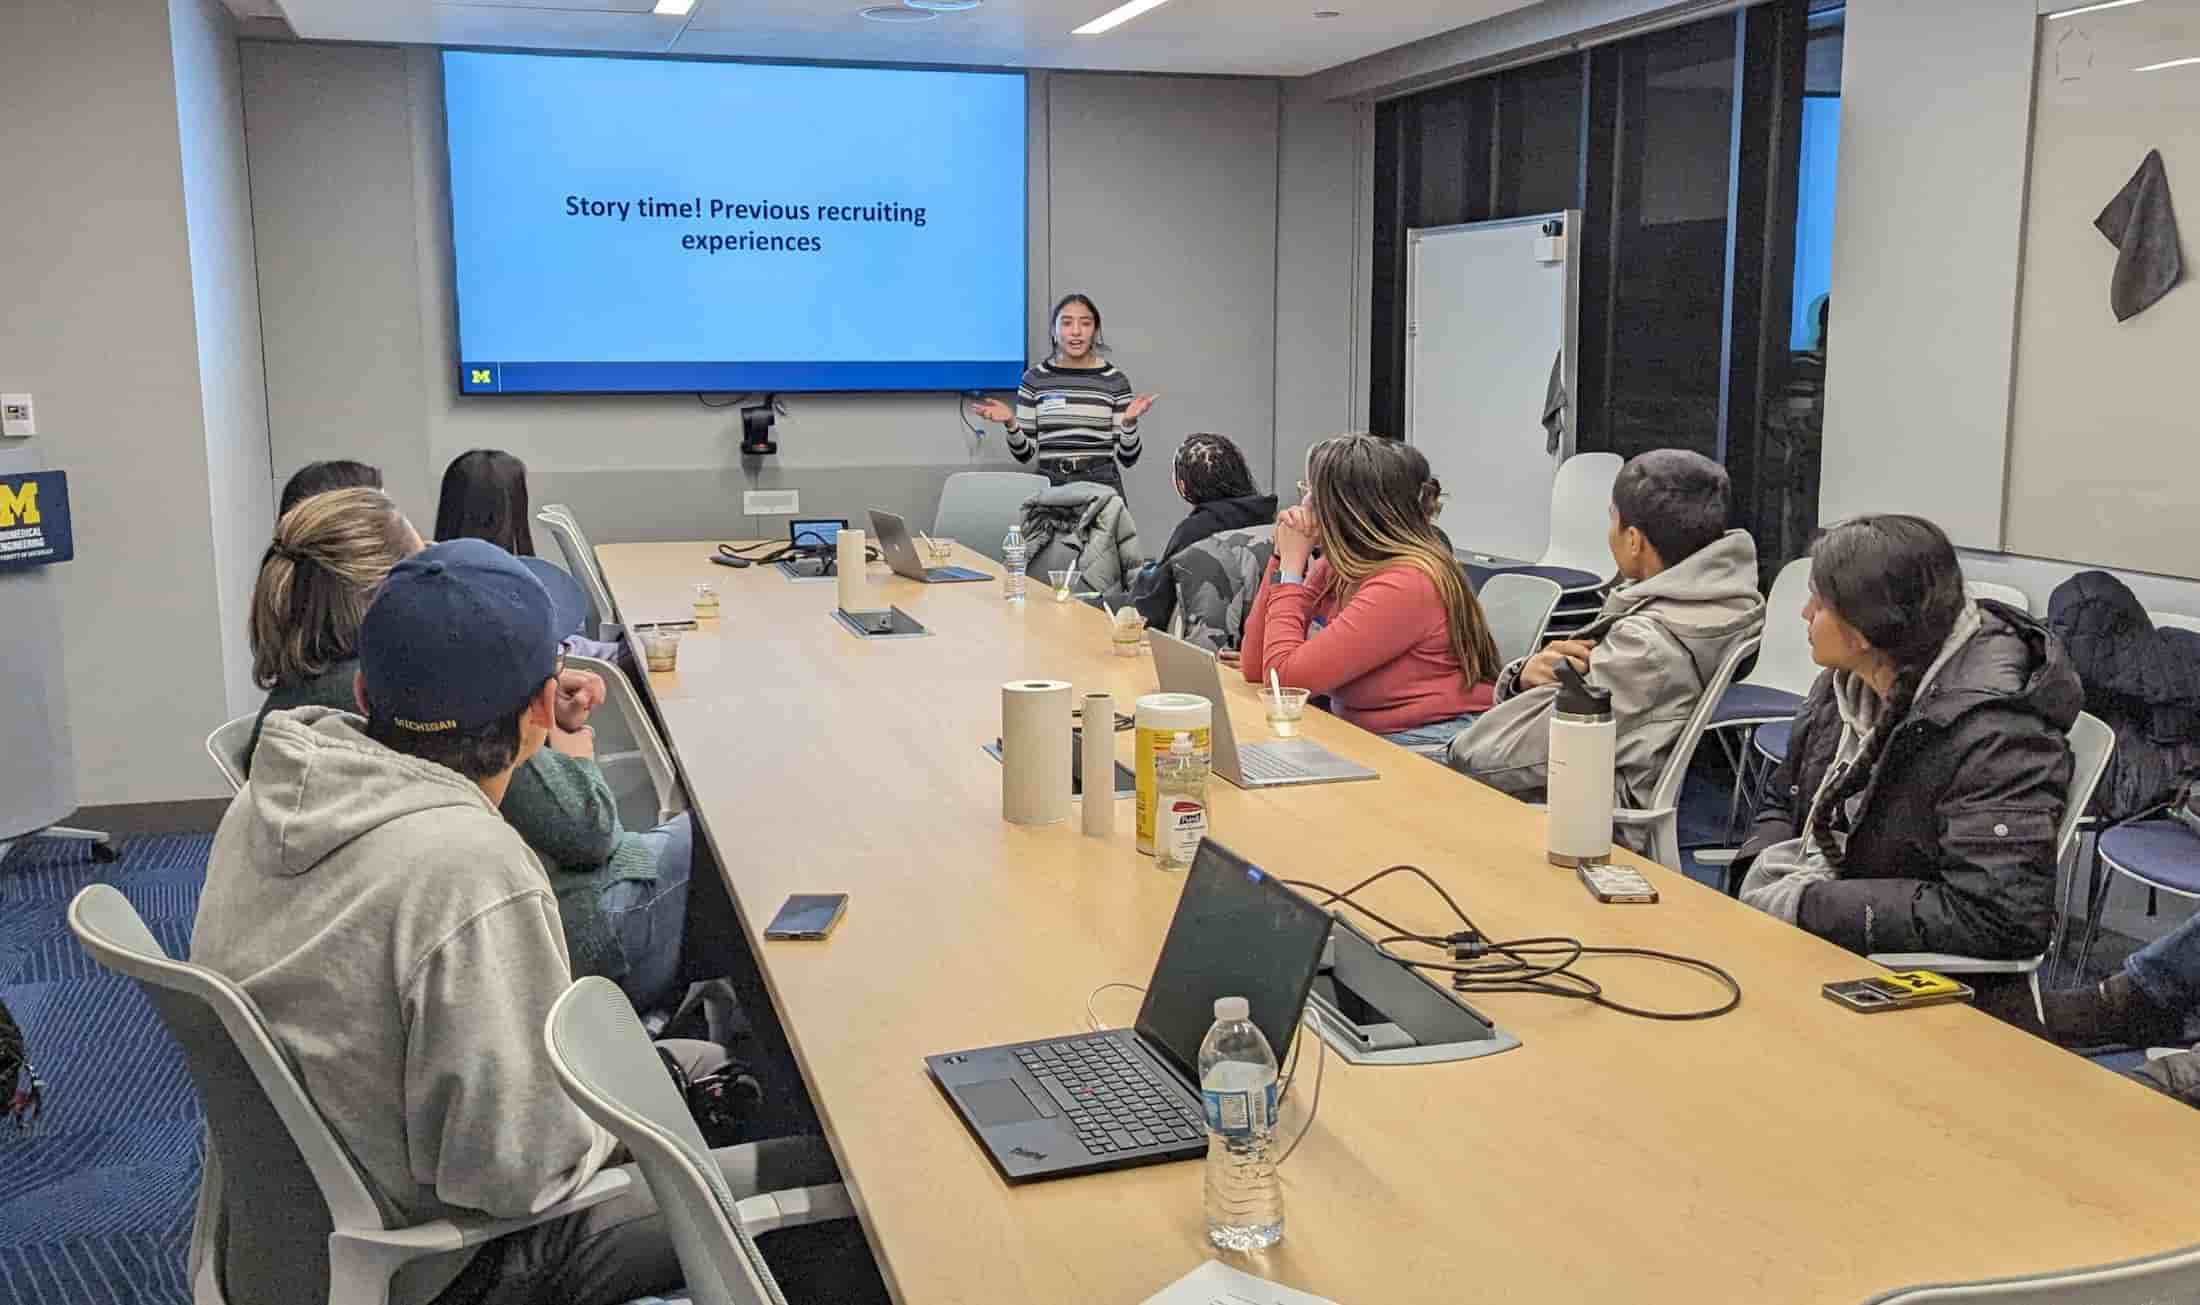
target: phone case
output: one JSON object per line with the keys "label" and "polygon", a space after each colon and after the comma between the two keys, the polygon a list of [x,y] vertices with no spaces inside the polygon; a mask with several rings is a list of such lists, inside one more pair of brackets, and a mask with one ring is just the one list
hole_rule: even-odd
{"label": "phone case", "polygon": [[1585,887],[1599,902],[1652,904],[1660,900],[1656,888],[1640,872],[1628,867],[1607,865],[1593,866],[1578,867],[1578,876]]}
{"label": "phone case", "polygon": [[1829,1000],[1860,1013],[1874,1013],[1969,1001],[1976,995],[1973,989],[1957,980],[1928,971],[1905,971],[1856,980],[1824,984],[1822,992]]}

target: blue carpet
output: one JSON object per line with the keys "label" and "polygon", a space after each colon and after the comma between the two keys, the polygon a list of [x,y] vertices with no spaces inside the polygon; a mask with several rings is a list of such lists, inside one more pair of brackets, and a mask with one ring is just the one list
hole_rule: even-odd
{"label": "blue carpet", "polygon": [[134,983],[98,968],[68,932],[64,912],[73,894],[92,882],[109,882],[122,890],[170,952],[185,953],[212,838],[200,835],[123,840],[119,862],[94,863],[85,844],[39,840],[18,844],[0,868],[0,997],[18,1021],[46,1086],[45,1114],[28,1135],[0,1125],[0,1305],[185,1305],[189,1298],[184,1264],[197,1182],[201,1114],[181,1057]]}

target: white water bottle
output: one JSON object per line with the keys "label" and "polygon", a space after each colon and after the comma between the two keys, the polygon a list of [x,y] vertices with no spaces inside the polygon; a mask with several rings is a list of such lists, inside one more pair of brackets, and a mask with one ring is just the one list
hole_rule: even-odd
{"label": "white water bottle", "polygon": [[1284,1223],[1280,1188],[1273,1153],[1278,1068],[1276,1059],[1260,1028],[1250,1021],[1248,1000],[1233,996],[1215,1000],[1216,1021],[1201,1044],[1198,1061],[1209,1132],[1209,1149],[1205,1178],[1205,1208],[1209,1242],[1223,1249],[1243,1251],[1270,1247],[1282,1239]]}
{"label": "white water bottle", "polygon": [[1616,732],[1610,690],[1590,686],[1570,661],[1561,660],[1557,666],[1558,694],[1549,727],[1549,757],[1547,779],[1547,858],[1552,864],[1569,867],[1606,864],[1611,854]]}
{"label": "white water bottle", "polygon": [[1024,540],[1020,530],[1020,523],[1012,522],[1003,543],[1004,583],[1004,597],[1009,601],[1023,601],[1025,594],[1027,560]]}

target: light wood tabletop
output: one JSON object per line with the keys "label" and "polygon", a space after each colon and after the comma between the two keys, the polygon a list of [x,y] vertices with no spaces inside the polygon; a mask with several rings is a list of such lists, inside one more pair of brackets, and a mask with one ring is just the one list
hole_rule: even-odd
{"label": "light wood tabletop", "polygon": [[[1703,1023],[1658,1023],[1543,995],[1485,994],[1471,1003],[1523,1044],[1479,1061],[1420,1067],[1353,1067],[1329,1055],[1312,1131],[1281,1173],[1288,1232],[1279,1249],[1232,1263],[1341,1302],[1860,1302],[1881,1289],[2112,1261],[2200,1241],[2200,1210],[2187,1206],[2200,1120],[2191,1110],[1962,1006],[1860,1017],[1823,999],[1820,984],[1873,972],[1865,961],[1639,859],[1664,896],[1658,905],[1601,905],[1543,858],[1540,815],[1487,788],[1314,711],[1305,734],[1382,772],[1380,781],[1248,792],[1211,782],[1212,835],[1275,874],[1341,888],[1393,862],[1425,867],[1494,938],[1555,935],[1698,955],[1730,969],[1747,993],[1738,1011]],[[604,546],[602,565],[628,621],[684,618],[695,582],[719,587],[724,613],[684,639],[676,671],[648,676],[688,786],[882,1267],[903,1302],[1139,1302],[1204,1259],[1201,1166],[1189,1162],[1008,1187],[923,1070],[925,1055],[1083,1030],[1093,988],[1147,980],[1182,882],[1134,851],[1128,801],[1111,840],[1001,822],[999,766],[979,749],[998,733],[1001,683],[1044,676],[1115,694],[1120,710],[1156,687],[1152,659],[1113,656],[1103,613],[1034,588],[1024,604],[1003,602],[999,584],[919,585],[873,567],[871,592],[928,624],[932,637],[861,643],[832,619],[836,588],[709,564],[710,543]],[[1607,959],[1584,966],[1619,1001],[1667,1009],[1715,1004],[1723,991],[1708,978],[1644,960]],[[847,916],[828,942],[763,942],[760,927],[790,892],[848,891]],[[1428,888],[1395,878],[1366,895],[1371,905],[1417,931],[1456,928]],[[1253,689],[1226,671],[1228,707],[1244,739],[1266,733]],[[1279,1137],[1297,1135],[1312,1097],[1310,1072],[1283,1109]],[[1110,1027],[1129,1024],[1138,998],[1113,991],[1095,1003]]]}

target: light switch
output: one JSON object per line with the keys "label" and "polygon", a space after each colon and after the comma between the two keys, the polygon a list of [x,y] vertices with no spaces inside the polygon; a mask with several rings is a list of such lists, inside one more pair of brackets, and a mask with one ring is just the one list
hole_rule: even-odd
{"label": "light switch", "polygon": [[0,393],[0,435],[11,437],[29,437],[37,435],[33,396],[28,393]]}

